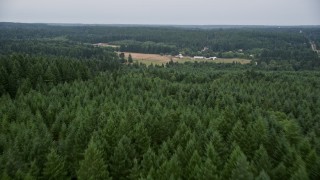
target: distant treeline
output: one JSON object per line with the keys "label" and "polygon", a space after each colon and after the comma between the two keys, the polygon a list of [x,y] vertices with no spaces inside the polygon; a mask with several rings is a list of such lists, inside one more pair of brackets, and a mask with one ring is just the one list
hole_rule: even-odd
{"label": "distant treeline", "polygon": [[[1,50],[13,52],[20,51],[29,53],[38,51],[41,48],[45,48],[55,54],[55,47],[46,47],[47,40],[57,41],[69,41],[61,45],[66,46],[72,45],[78,47],[77,43],[87,43],[89,44],[103,42],[120,45],[120,51],[176,55],[180,53],[191,56],[198,55],[209,57],[213,56],[227,58],[234,58],[234,57],[251,59],[258,62],[264,66],[274,66],[274,61],[281,66],[291,65],[291,69],[312,69],[320,66],[318,54],[312,51],[309,41],[314,41],[317,46],[320,47],[320,27],[268,27],[264,28],[260,27],[230,27],[223,29],[198,28],[194,27],[179,27],[161,26],[157,27],[129,26],[96,26],[74,25],[70,26],[37,24],[26,24],[0,23],[0,32]],[[73,56],[89,57],[103,50],[97,49],[93,50],[86,46],[84,50],[80,51],[76,48],[64,53]],[[36,47],[39,49],[32,49],[28,46],[34,46],[30,43],[44,39],[42,43],[45,47]],[[13,41],[18,42],[12,46]],[[59,46],[59,42],[54,45]]]}

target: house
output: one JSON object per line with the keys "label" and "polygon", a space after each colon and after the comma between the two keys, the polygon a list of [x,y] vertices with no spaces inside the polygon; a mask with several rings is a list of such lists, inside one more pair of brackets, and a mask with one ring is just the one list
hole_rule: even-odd
{"label": "house", "polygon": [[182,54],[178,54],[180,55],[176,55],[175,57],[180,58],[180,59],[184,57],[183,56]]}
{"label": "house", "polygon": [[217,57],[210,57],[207,59],[213,60],[217,59]]}
{"label": "house", "polygon": [[201,52],[208,51],[210,49],[208,47],[204,47],[201,51]]}
{"label": "house", "polygon": [[204,59],[204,57],[202,56],[194,56],[194,59]]}

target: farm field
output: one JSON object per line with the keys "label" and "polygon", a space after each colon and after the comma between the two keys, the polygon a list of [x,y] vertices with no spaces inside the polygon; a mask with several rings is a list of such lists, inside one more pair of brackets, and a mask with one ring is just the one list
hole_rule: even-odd
{"label": "farm field", "polygon": [[125,57],[128,57],[130,53],[134,61],[135,62],[139,62],[143,63],[147,65],[153,64],[156,65],[156,64],[159,65],[164,64],[168,62],[172,59],[175,62],[183,63],[186,62],[205,62],[224,63],[231,63],[236,62],[242,64],[247,64],[251,62],[252,61],[247,59],[233,58],[217,58],[216,60],[200,59],[196,59],[196,60],[191,57],[185,57],[180,59],[178,58],[167,55],[164,55],[162,56],[158,54],[151,54],[139,53],[135,53],[125,52]]}

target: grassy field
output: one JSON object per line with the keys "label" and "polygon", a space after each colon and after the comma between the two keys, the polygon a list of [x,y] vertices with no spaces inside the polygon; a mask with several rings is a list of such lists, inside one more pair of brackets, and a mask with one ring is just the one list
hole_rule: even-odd
{"label": "grassy field", "polygon": [[135,62],[140,62],[145,64],[148,65],[152,64],[156,65],[161,65],[166,63],[170,61],[171,58],[174,62],[184,63],[185,62],[195,62],[195,61],[199,62],[203,62],[222,63],[230,63],[237,62],[242,64],[246,64],[250,63],[251,60],[246,59],[232,58],[217,58],[216,60],[198,59],[196,60],[191,57],[186,57],[181,59],[170,56],[162,56],[157,54],[153,54],[135,53],[131,53],[125,52],[125,57],[128,57],[130,53],[134,61]]}

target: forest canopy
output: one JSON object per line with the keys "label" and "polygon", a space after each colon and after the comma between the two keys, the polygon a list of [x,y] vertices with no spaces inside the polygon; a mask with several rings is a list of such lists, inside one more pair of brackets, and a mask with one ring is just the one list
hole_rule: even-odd
{"label": "forest canopy", "polygon": [[[320,84],[319,57],[310,47],[309,40],[319,43],[319,29],[304,27],[301,34],[300,27],[284,28],[241,28],[213,29],[170,27],[61,26],[57,25],[0,23],[0,179],[250,179],[320,179]],[[208,53],[221,53],[242,49],[246,55],[256,53],[252,63],[244,65],[235,63],[227,64],[200,62],[182,64],[171,61],[163,65],[146,65],[133,62],[127,57],[120,57],[112,47],[96,47],[91,44],[100,42],[112,42],[125,48],[138,48],[132,52],[167,53],[184,51],[193,54],[206,47],[210,49]]]}

